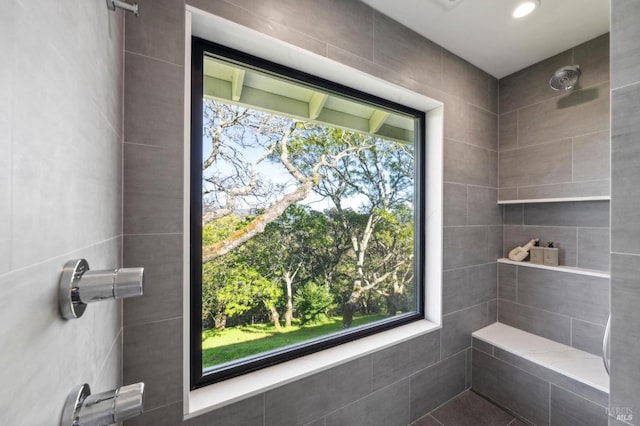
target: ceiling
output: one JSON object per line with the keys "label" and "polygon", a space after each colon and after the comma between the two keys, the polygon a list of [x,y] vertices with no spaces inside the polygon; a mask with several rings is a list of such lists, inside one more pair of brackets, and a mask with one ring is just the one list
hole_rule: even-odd
{"label": "ceiling", "polygon": [[362,0],[367,4],[466,60],[497,78],[503,77],[609,31],[609,0],[540,0],[540,5],[532,14],[517,20],[510,15],[520,0]]}

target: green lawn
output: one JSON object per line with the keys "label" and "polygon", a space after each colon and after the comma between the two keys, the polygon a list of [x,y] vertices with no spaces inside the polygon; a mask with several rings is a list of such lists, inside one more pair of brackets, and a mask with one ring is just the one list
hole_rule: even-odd
{"label": "green lawn", "polygon": [[[302,326],[296,323],[286,329],[275,330],[272,324],[260,324],[232,327],[221,330],[206,330],[202,332],[203,368],[205,368],[251,355],[297,343],[339,331],[342,319],[341,317],[334,317],[322,323]],[[385,315],[355,316],[351,327],[354,327],[376,321],[388,317]]]}

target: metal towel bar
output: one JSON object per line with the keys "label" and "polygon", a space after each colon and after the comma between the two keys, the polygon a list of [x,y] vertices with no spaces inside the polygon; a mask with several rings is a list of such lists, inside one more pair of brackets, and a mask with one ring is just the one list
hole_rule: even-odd
{"label": "metal towel bar", "polygon": [[609,353],[610,335],[610,329],[611,315],[609,315],[604,334],[603,339],[603,362],[608,375],[610,375],[610,357]]}

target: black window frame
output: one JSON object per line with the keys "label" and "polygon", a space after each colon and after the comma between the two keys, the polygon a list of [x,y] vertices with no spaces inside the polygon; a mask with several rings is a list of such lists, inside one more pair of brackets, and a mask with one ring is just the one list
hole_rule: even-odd
{"label": "black window frame", "polygon": [[[426,215],[425,211],[426,185],[426,116],[424,112],[285,66],[193,36],[192,41],[191,84],[191,96],[190,195],[189,263],[190,291],[190,344],[190,389],[195,389],[255,371],[365,337],[425,318],[426,262]],[[203,65],[206,52],[289,80],[295,81],[352,99],[414,116],[417,120],[415,136],[415,155],[414,168],[415,172],[414,255],[416,311],[379,321],[350,330],[344,330],[337,336],[330,336],[301,343],[292,347],[282,348],[263,353],[246,362],[238,363],[211,373],[206,373],[202,366],[202,176],[203,100]]]}

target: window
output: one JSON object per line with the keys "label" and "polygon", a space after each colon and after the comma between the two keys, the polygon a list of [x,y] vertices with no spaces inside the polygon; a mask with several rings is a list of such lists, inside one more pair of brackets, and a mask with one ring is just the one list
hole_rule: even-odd
{"label": "window", "polygon": [[424,113],[214,44],[194,39],[192,54],[191,235],[191,388],[236,376],[423,318],[424,303]]}

